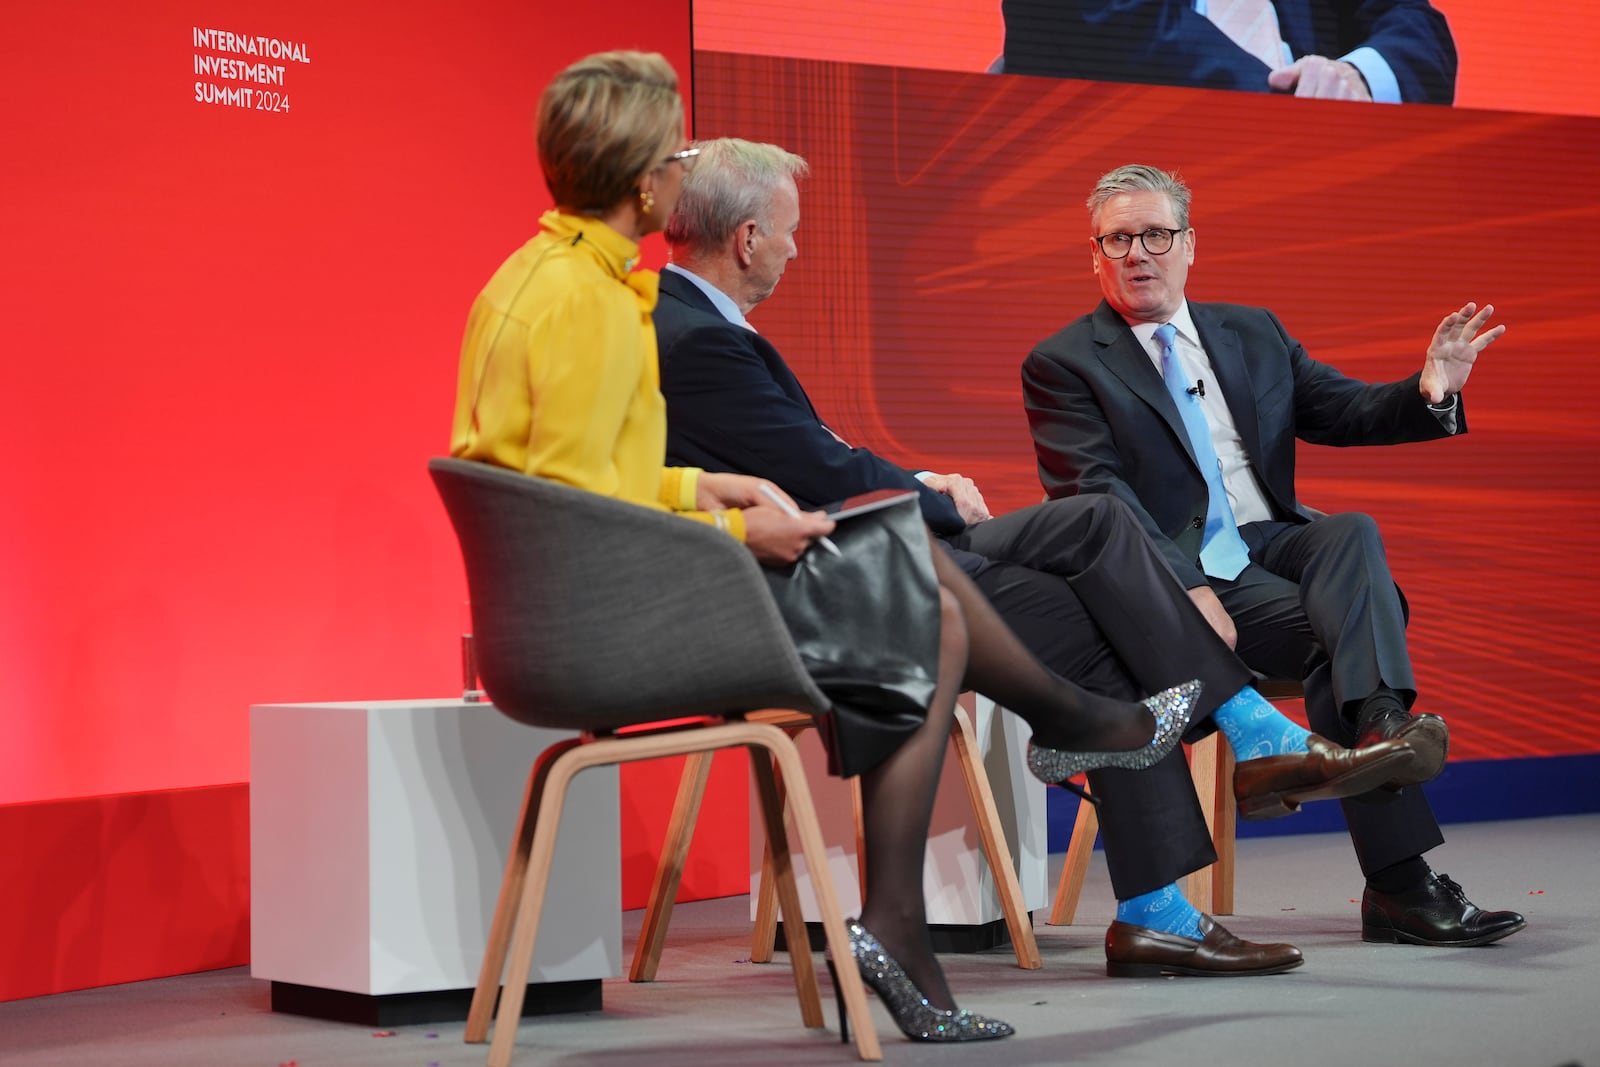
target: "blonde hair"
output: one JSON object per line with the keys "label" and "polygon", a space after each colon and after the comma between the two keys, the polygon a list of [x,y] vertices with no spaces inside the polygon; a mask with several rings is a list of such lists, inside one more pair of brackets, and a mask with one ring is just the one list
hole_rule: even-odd
{"label": "blonde hair", "polygon": [[660,53],[615,51],[590,55],[569,66],[546,87],[538,104],[536,140],[545,182],[558,208],[585,214],[598,214],[635,195],[638,181],[677,148],[683,137],[683,106],[674,69]]}
{"label": "blonde hair", "polygon": [[1108,172],[1099,179],[1086,203],[1092,228],[1097,224],[1100,211],[1111,198],[1120,194],[1143,191],[1161,193],[1168,197],[1174,209],[1178,228],[1184,230],[1189,229],[1190,189],[1177,173],[1142,164],[1128,164]]}
{"label": "blonde hair", "polygon": [[770,215],[774,194],[785,181],[797,181],[810,171],[806,160],[775,145],[755,143],[739,139],[727,138],[697,142],[701,152],[694,170],[685,177],[680,198],[664,234],[671,246],[696,251],[712,251],[723,245],[734,231],[745,222],[754,219],[763,234],[770,233]]}

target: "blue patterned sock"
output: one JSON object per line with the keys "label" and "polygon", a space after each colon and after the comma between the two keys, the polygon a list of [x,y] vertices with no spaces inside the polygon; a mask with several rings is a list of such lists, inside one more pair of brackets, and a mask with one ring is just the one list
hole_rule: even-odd
{"label": "blue patterned sock", "polygon": [[1118,902],[1116,917],[1118,921],[1163,932],[1171,933],[1197,941],[1202,940],[1199,924],[1201,914],[1183,895],[1174,882],[1158,890]]}
{"label": "blue patterned sock", "polygon": [[1286,717],[1252,687],[1246,686],[1216,709],[1211,718],[1227,738],[1236,760],[1240,762],[1259,757],[1306,752],[1309,732]]}

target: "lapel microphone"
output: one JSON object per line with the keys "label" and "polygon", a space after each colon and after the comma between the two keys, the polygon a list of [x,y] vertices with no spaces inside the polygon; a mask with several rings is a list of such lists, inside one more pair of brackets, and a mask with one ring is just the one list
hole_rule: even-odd
{"label": "lapel microphone", "polygon": [[1197,379],[1195,386],[1187,388],[1185,392],[1190,395],[1203,398],[1205,395],[1205,387],[1203,379]]}

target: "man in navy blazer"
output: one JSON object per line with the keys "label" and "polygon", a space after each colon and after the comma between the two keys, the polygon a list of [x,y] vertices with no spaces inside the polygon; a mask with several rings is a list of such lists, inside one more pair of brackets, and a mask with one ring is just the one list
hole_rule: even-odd
{"label": "man in navy blazer", "polygon": [[[1004,73],[1259,91],[1291,92],[1302,96],[1452,104],[1458,59],[1446,17],[1425,0],[1277,0],[1274,4],[1283,54],[1268,64],[1229,37],[1195,0],[1002,0],[1005,29]],[[1209,0],[1214,8],[1226,0]]]}
{"label": "man in navy blazer", "polygon": [[[1441,719],[1409,713],[1417,694],[1405,637],[1406,609],[1373,520],[1361,514],[1323,515],[1300,502],[1294,483],[1296,438],[1327,445],[1389,444],[1447,437],[1467,430],[1461,390],[1480,351],[1504,332],[1503,325],[1485,329],[1493,309],[1469,304],[1442,319],[1428,346],[1422,370],[1399,382],[1369,385],[1312,359],[1269,310],[1232,305],[1188,303],[1184,289],[1195,249],[1187,186],[1167,172],[1136,163],[1103,175],[1089,200],[1091,259],[1105,298],[1097,309],[1039,344],[1023,363],[1024,396],[1044,488],[1051,498],[1106,494],[1128,503],[1202,611],[1248,665],[1274,677],[1303,677],[1311,728],[1346,745],[1402,736],[1441,755],[1449,737]],[[1388,797],[1345,800],[1344,813],[1367,884],[1362,910],[1364,939],[1453,946],[1487,944],[1523,927],[1520,914],[1477,910],[1449,877],[1433,873],[1421,856],[1444,839],[1419,786]],[[1243,541],[1232,567],[1224,558],[1229,540]]]}
{"label": "man in navy blazer", "polygon": [[[795,248],[799,209],[796,178],[805,173],[804,161],[774,146],[724,140],[706,142],[666,231],[674,262],[663,272],[655,315],[663,392],[668,402],[668,461],[715,471],[738,471],[770,479],[808,508],[874,489],[904,487],[919,492],[925,519],[1030,651],[1054,671],[1097,693],[1131,700],[1195,676],[1206,683],[1196,718],[1238,701],[1270,721],[1298,730],[1249,689],[1250,673],[1198,612],[1126,507],[1108,498],[1052,502],[993,518],[974,484],[958,474],[915,473],[841,440],[827,428],[778,350],[749,325],[744,315],[772,294]],[[1109,867],[1120,902],[1150,896],[1177,909],[1175,880],[1216,858],[1181,752],[1146,771],[1093,771]],[[1114,923],[1117,940],[1106,949],[1109,973],[1261,974],[1287,970],[1302,961],[1293,946],[1242,942],[1196,911],[1191,938],[1166,938],[1146,921]],[[1318,754],[1243,756],[1235,794],[1258,797],[1264,779],[1288,774],[1325,796],[1355,793],[1371,749],[1356,754],[1350,769],[1334,767]]]}

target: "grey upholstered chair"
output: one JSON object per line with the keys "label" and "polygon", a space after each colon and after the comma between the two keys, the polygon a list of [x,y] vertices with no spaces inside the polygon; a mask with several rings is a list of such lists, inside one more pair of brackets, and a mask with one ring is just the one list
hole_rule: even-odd
{"label": "grey upholstered chair", "polygon": [[[774,771],[786,785],[788,805],[810,870],[829,868],[798,752],[777,726],[740,720],[742,712],[775,707],[820,712],[828,703],[804,671],[752,554],[725,534],[680,518],[481,463],[435,458],[428,467],[456,531],[466,568],[478,662],[485,691],[500,711],[525,724],[582,731],[582,736],[542,752],[532,771],[467,1024],[466,1041],[485,1041],[498,990],[500,1007],[488,1061],[491,1067],[508,1067],[512,1054],[566,787],[575,773],[588,767],[747,746],[780,883],[780,905],[790,929],[804,928]],[[839,966],[838,976],[862,1060],[882,1058],[855,967]],[[813,884],[830,951],[840,961],[852,960],[835,893],[827,878]],[[790,955],[805,1025],[824,1026],[816,975],[809,952]],[[698,725],[649,728],[649,723],[704,716]]]}

